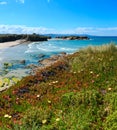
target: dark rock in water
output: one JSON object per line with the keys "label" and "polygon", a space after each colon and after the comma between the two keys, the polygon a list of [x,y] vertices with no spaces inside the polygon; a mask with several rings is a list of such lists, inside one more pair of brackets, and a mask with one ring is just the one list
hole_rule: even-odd
{"label": "dark rock in water", "polygon": [[25,64],[27,62],[25,60],[21,60],[20,62],[21,64]]}
{"label": "dark rock in water", "polygon": [[39,54],[38,57],[40,58],[44,58],[46,56],[43,54]]}
{"label": "dark rock in water", "polygon": [[60,39],[69,40],[86,40],[90,39],[86,36],[61,36],[59,37],[55,37],[59,39],[60,37]]}

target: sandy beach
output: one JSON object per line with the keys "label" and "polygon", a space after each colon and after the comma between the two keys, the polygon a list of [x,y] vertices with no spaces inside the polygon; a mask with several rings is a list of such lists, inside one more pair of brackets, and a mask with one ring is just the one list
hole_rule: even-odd
{"label": "sandy beach", "polygon": [[18,40],[9,42],[0,43],[0,49],[5,49],[6,48],[15,46],[25,42],[27,41],[23,39],[22,40]]}

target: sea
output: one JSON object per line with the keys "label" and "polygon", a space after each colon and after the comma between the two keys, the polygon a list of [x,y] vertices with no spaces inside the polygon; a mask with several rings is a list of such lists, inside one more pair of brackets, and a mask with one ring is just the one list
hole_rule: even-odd
{"label": "sea", "polygon": [[[0,76],[5,75],[10,75],[12,76],[16,74],[18,76],[21,71],[24,75],[30,74],[26,66],[30,65],[31,64],[39,65],[39,60],[43,60],[44,58],[48,58],[52,56],[53,55],[59,54],[62,52],[66,52],[67,54],[71,54],[77,51],[82,48],[84,48],[88,46],[96,46],[106,44],[113,43],[117,45],[117,37],[115,36],[96,36],[92,36],[88,37],[91,39],[87,40],[60,40],[54,39],[54,38],[47,41],[39,42],[34,42],[27,44],[22,44],[12,47],[0,50]],[[12,63],[12,66],[7,68],[7,72],[6,74],[4,70],[6,69],[4,66],[5,63]],[[22,64],[19,62],[23,60],[25,60],[25,64]],[[40,56],[43,55],[42,57]],[[15,73],[18,72],[17,74]]]}

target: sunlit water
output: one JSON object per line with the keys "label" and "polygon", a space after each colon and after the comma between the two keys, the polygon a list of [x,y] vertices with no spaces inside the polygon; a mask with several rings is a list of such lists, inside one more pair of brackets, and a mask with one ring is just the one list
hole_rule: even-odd
{"label": "sunlit water", "polygon": [[[15,70],[21,68],[21,69],[25,69],[26,66],[30,64],[34,64],[38,65],[38,61],[43,58],[41,58],[40,59],[39,54],[44,54],[45,56],[44,58],[47,58],[51,56],[52,55],[58,54],[62,52],[72,53],[80,49],[81,48],[87,47],[87,46],[91,45],[95,46],[96,45],[108,44],[108,43],[112,42],[116,44],[117,44],[117,37],[90,37],[90,40],[55,40],[53,39],[48,41],[42,42],[35,42],[28,44],[23,44],[16,46],[5,49],[1,49],[0,52],[0,69],[2,74],[3,65],[8,62],[13,63],[13,66],[9,69],[10,71]],[[26,61],[26,64],[24,65],[20,64],[21,59]]]}

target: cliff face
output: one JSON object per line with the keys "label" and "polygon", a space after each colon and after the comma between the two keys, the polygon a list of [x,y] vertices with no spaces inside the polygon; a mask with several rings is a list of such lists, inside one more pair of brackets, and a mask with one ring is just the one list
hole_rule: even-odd
{"label": "cliff face", "polygon": [[55,37],[58,38],[68,40],[86,40],[90,39],[86,36],[61,36],[59,37]]}
{"label": "cliff face", "polygon": [[18,35],[16,34],[1,34],[0,37],[0,44],[2,42],[6,42],[13,41],[21,39],[26,39],[26,41],[33,41],[31,42],[36,41],[46,41],[52,37],[49,37],[35,34],[27,34],[29,35],[23,34]]}

